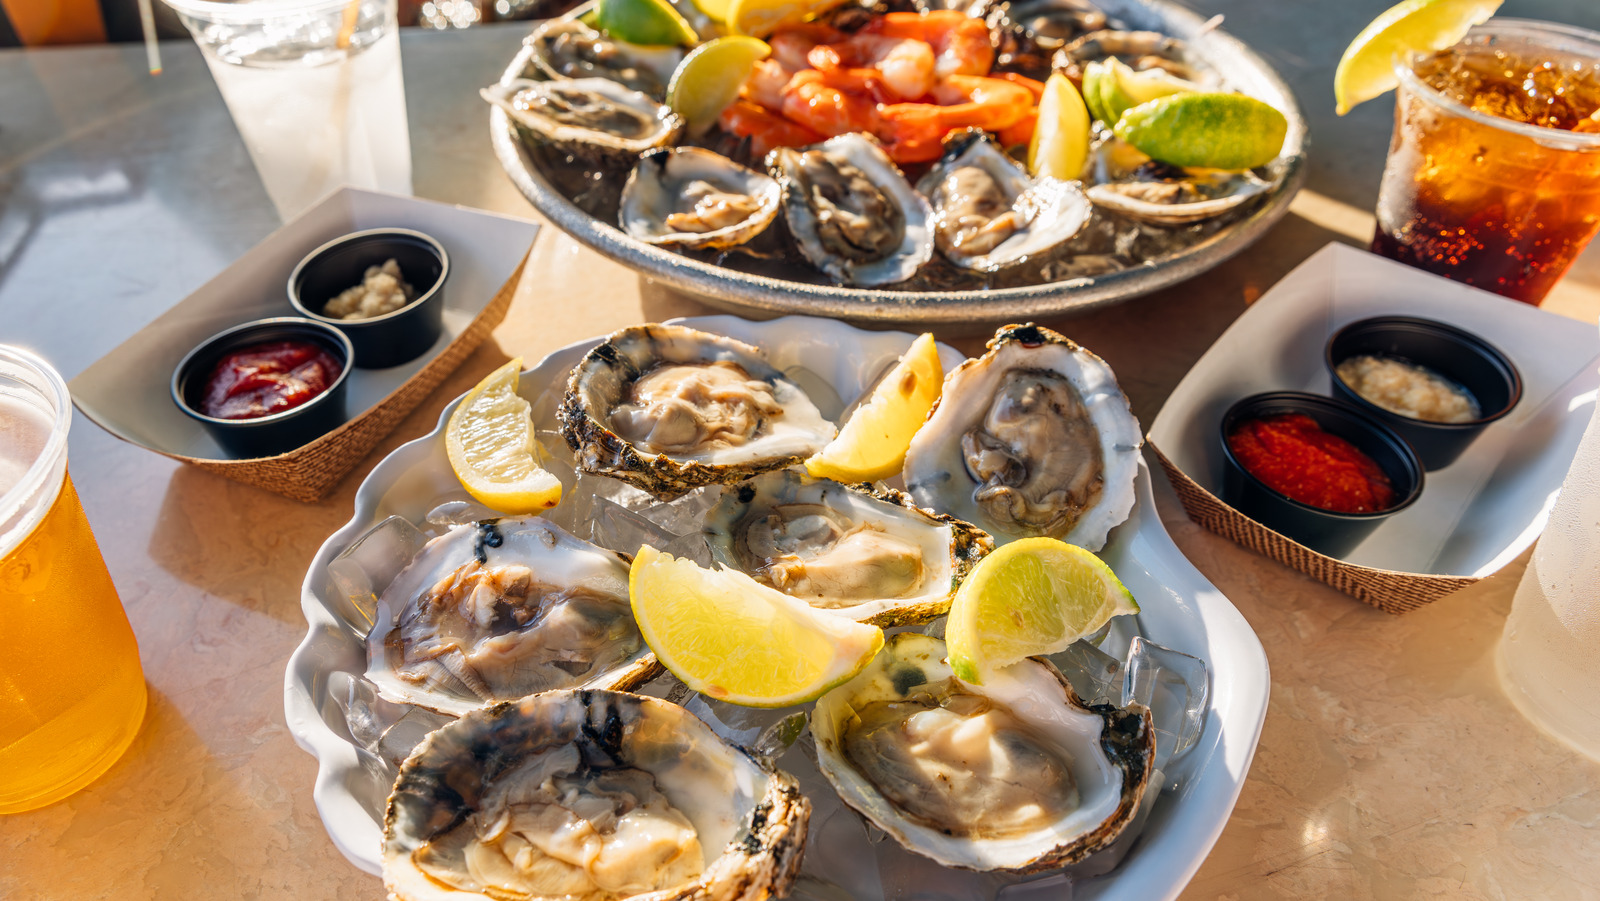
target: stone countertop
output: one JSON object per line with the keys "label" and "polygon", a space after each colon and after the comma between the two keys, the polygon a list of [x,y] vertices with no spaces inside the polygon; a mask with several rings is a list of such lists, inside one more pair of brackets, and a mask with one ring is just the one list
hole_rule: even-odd
{"label": "stone countertop", "polygon": [[[118,441],[78,416],[70,441],[73,476],[139,640],[152,701],[143,730],[126,756],[86,791],[41,811],[0,818],[0,899],[113,898],[381,899],[382,884],[348,864],[325,835],[310,796],[316,761],[295,746],[282,718],[283,665],[305,631],[298,588],[317,546],[348,518],[359,478],[399,443],[431,430],[443,405],[513,354],[533,359],[574,340],[642,321],[712,312],[695,300],[652,284],[546,228],[532,257],[543,288],[513,308],[497,332],[322,503],[307,506],[224,480]],[[1267,649],[1274,686],[1260,747],[1232,819],[1183,898],[1597,898],[1600,888],[1600,766],[1541,736],[1517,714],[1498,689],[1491,659],[1522,564],[1402,619],[1379,612],[1190,524],[1158,476],[1158,508],[1179,546],[1249,619]],[[37,348],[70,379],[260,240],[279,224],[197,51],[187,42],[166,42],[163,75],[148,78],[139,46],[0,51],[0,340]],[[1282,71],[1312,123],[1309,180],[1288,216],[1258,244],[1200,278],[1092,315],[1049,323],[1102,355],[1115,367],[1141,421],[1149,423],[1181,376],[1240,312],[1291,268],[1330,240],[1365,246],[1393,108],[1385,97],[1335,119],[1330,76],[1342,47],[1388,0],[1327,4],[1194,0]],[[527,30],[513,24],[453,33],[406,32],[402,44],[417,196],[534,218],[493,159],[476,87],[493,82]],[[1592,322],[1600,311],[1600,252],[1587,253],[1545,307]],[[1578,0],[1508,0],[1501,13],[1600,28],[1600,8]],[[970,353],[981,341],[953,339]]]}

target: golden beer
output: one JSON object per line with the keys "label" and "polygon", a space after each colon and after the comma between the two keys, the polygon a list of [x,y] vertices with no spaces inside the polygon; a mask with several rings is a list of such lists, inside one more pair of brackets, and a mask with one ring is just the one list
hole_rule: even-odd
{"label": "golden beer", "polygon": [[0,568],[0,815],[42,807],[80,790],[105,772],[125,751],[137,733],[146,708],[146,691],[134,636],[65,466],[65,438],[71,410],[64,383],[46,364],[28,354],[0,346]]}

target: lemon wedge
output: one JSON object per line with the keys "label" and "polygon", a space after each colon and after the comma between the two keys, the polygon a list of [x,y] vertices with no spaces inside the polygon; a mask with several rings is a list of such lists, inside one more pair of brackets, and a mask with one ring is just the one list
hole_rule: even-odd
{"label": "lemon wedge", "polygon": [[1501,0],[1405,0],[1381,14],[1364,28],[1346,49],[1337,67],[1334,78],[1336,113],[1342,116],[1355,106],[1393,89],[1399,84],[1393,68],[1395,58],[1403,54],[1440,50],[1459,42],[1471,27],[1488,19],[1501,6]]}
{"label": "lemon wedge", "polygon": [[764,39],[783,26],[799,24],[842,4],[843,0],[731,0],[724,20],[735,33]]}
{"label": "lemon wedge", "polygon": [[498,511],[510,514],[536,513],[558,505],[563,487],[557,478],[538,464],[540,450],[534,437],[530,404],[516,393],[523,360],[517,357],[488,375],[463,398],[446,426],[447,457],[459,481],[476,500]]}
{"label": "lemon wedge", "polygon": [[883,646],[882,629],[821,611],[733,570],[705,568],[643,545],[634,560],[629,577],[630,603],[642,636],[663,665],[691,689],[732,704],[754,707],[783,707],[811,701],[860,672]]}
{"label": "lemon wedge", "polygon": [[867,401],[858,407],[829,444],[805,461],[806,470],[814,477],[852,483],[888,478],[902,469],[907,448],[941,394],[943,371],[936,343],[931,333],[924,333],[917,338],[906,352],[878,384]]}
{"label": "lemon wedge", "polygon": [[1080,178],[1088,158],[1091,136],[1091,119],[1083,97],[1065,75],[1056,72],[1047,79],[1038,107],[1036,124],[1027,155],[1029,174],[1068,180]]}
{"label": "lemon wedge", "polygon": [[1137,603],[1109,566],[1088,550],[1050,538],[1025,538],[1002,546],[982,559],[960,586],[949,613],[946,634],[951,667],[958,677],[972,684],[982,684],[983,674],[1013,664],[1031,656],[1054,653],[1103,627],[1113,616],[1138,612]]}

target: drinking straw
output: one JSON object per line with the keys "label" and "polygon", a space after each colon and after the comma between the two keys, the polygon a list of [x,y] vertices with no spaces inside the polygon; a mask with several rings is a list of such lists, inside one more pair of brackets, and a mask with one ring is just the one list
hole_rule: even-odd
{"label": "drinking straw", "polygon": [[348,49],[358,21],[361,0],[349,0],[342,12],[342,19],[336,45],[341,50]]}
{"label": "drinking straw", "polygon": [[149,73],[153,76],[162,74],[162,66],[156,32],[152,4],[153,0],[138,0],[138,7],[147,55],[147,62]]}

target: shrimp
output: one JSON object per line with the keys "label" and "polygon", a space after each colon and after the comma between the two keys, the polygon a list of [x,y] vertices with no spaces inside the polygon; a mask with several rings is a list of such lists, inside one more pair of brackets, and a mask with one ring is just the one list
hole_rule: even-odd
{"label": "shrimp", "polygon": [[773,112],[781,111],[784,91],[794,72],[771,58],[757,61],[750,75],[741,87],[740,96]]}
{"label": "shrimp", "polygon": [[758,163],[775,147],[804,147],[821,141],[823,136],[804,126],[791,121],[752,102],[740,100],[727,107],[719,117],[718,124],[723,131],[750,140],[750,158]]}
{"label": "shrimp", "polygon": [[882,105],[878,109],[881,122],[875,134],[886,143],[891,157],[898,162],[923,162],[938,158],[943,138],[952,130],[973,127],[1000,133],[1017,126],[1036,112],[1029,87],[1005,79],[953,74],[936,84],[930,93],[938,104],[907,103]]}
{"label": "shrimp", "polygon": [[925,14],[902,12],[884,14],[869,23],[861,32],[889,37],[916,40],[929,44],[936,55],[935,74],[938,78],[954,75],[987,75],[992,68],[995,55],[988,26],[980,19],[975,19],[957,10],[935,10]]}
{"label": "shrimp", "polygon": [[809,68],[796,73],[785,90],[781,112],[785,117],[824,135],[833,136],[856,131],[876,132],[879,127],[878,105],[871,99],[827,84],[823,72]]}
{"label": "shrimp", "polygon": [[819,44],[836,43],[845,39],[845,34],[826,25],[800,24],[786,27],[767,38],[772,51],[771,58],[792,72],[811,67],[807,57],[810,51]]}
{"label": "shrimp", "polygon": [[887,37],[869,34],[857,34],[841,42],[816,45],[807,55],[808,62],[819,70],[830,73],[842,70],[865,85],[874,82],[887,87],[892,96],[880,98],[880,102],[915,100],[926,95],[934,83],[935,58],[933,48],[921,40]]}

